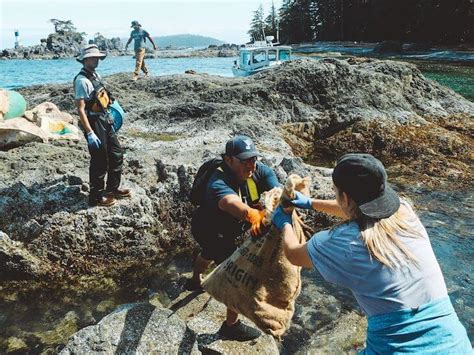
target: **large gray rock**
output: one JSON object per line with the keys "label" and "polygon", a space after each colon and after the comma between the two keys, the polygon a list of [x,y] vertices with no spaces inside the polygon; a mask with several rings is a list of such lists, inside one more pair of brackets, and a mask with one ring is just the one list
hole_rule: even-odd
{"label": "large gray rock", "polygon": [[109,39],[100,34],[96,35],[93,41],[99,48],[100,50],[105,51],[115,51],[122,50],[124,46],[122,43],[120,38],[118,37],[113,38]]}
{"label": "large gray rock", "polygon": [[[172,303],[170,308],[175,309],[178,316],[187,320],[188,327],[197,334],[197,341],[199,350],[203,353],[220,354],[241,353],[270,354],[275,354],[279,352],[276,341],[271,335],[263,334],[255,340],[243,342],[234,341],[223,338],[219,335],[218,331],[225,319],[226,312],[226,308],[223,304],[218,302],[207,294],[204,293],[195,297],[195,294],[184,294]],[[243,322],[248,326],[255,327],[253,323],[247,319],[241,316]]]}
{"label": "large gray rock", "polygon": [[147,303],[123,305],[115,311],[102,319],[97,325],[87,327],[74,334],[60,354],[96,353],[105,354],[128,354],[132,353],[143,354],[153,353],[158,354],[197,354],[196,335],[188,329],[185,322],[177,316],[173,316],[170,310],[159,308]]}
{"label": "large gray rock", "polygon": [[[225,318],[226,310],[224,305],[216,301],[206,294],[184,292],[166,309],[152,299],[150,303],[129,304],[120,307],[112,313],[103,318],[97,325],[86,327],[72,336],[61,354],[89,353],[88,352],[111,354],[136,353],[155,353],[198,354],[203,353],[220,354],[241,353],[278,354],[278,347],[272,336],[263,334],[258,338],[252,341],[242,342],[232,341],[221,337],[218,331]],[[244,320],[249,326],[253,325],[248,320]]]}

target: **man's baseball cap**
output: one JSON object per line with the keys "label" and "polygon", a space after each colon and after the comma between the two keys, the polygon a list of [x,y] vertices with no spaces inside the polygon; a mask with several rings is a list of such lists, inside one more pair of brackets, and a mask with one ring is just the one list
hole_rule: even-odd
{"label": "man's baseball cap", "polygon": [[131,27],[140,26],[142,25],[138,22],[140,21],[135,20],[131,22]]}
{"label": "man's baseball cap", "polygon": [[400,208],[400,199],[396,192],[391,188],[387,182],[387,175],[383,164],[377,159],[369,154],[347,154],[340,157],[333,171],[332,180],[337,187],[348,194],[355,202],[363,214],[376,219],[387,218],[394,214]]}
{"label": "man's baseball cap", "polygon": [[245,160],[253,157],[260,156],[253,141],[248,137],[243,135],[239,135],[227,141],[225,149],[225,155],[235,157],[241,160]]}

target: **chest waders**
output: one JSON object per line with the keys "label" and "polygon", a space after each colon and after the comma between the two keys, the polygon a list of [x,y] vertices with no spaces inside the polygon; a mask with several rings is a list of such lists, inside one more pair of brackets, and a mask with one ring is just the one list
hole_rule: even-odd
{"label": "chest waders", "polygon": [[[98,150],[88,146],[89,152],[91,157],[89,171],[89,180],[90,186],[89,203],[92,205],[103,197],[106,192],[116,191],[120,187],[123,159],[123,150],[119,142],[113,129],[113,122],[107,109],[112,100],[112,96],[103,83],[92,73],[83,68],[78,75],[83,75],[91,82],[94,89],[89,100],[85,100],[87,118],[92,129],[99,139],[101,143]],[[105,177],[107,174],[107,182],[105,187]],[[74,81],[78,78],[76,76]]]}

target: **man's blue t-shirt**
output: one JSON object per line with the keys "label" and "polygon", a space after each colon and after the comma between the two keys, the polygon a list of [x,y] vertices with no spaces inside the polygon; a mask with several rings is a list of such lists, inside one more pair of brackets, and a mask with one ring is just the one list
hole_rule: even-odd
{"label": "man's blue t-shirt", "polygon": [[[233,194],[238,195],[240,190],[244,202],[250,205],[251,201],[247,201],[248,197],[246,192],[247,186],[247,182],[237,182],[232,173],[225,163],[223,165],[223,171],[217,170],[213,173],[209,179],[204,199],[202,206],[206,208],[218,209],[217,205],[220,199],[227,195]],[[268,191],[275,187],[280,185],[276,176],[272,169],[257,160],[256,169],[252,177],[256,184],[259,196],[263,191]]]}
{"label": "man's blue t-shirt", "polygon": [[361,237],[359,225],[354,221],[348,222],[329,230],[318,232],[307,242],[307,251],[314,266],[327,281],[346,287],[351,290],[363,311],[369,316],[397,311],[402,309],[415,308],[421,305],[447,296],[447,291],[443,276],[433,251],[426,231],[421,222],[408,204],[402,201],[409,214],[408,222],[411,228],[422,236],[416,237],[398,235],[402,243],[414,254],[418,261],[418,265],[412,263],[396,269],[390,269],[382,264],[370,255]]}
{"label": "man's blue t-shirt", "polygon": [[135,30],[137,29],[132,30],[130,35],[134,40],[134,50],[136,51],[146,47],[146,45],[145,38],[149,36],[149,34],[146,30],[139,28],[141,29]]}

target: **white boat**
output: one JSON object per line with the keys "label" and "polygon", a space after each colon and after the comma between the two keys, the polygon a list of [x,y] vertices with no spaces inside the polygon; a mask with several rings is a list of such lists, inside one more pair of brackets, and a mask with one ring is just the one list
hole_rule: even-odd
{"label": "white boat", "polygon": [[239,60],[234,61],[234,64],[232,68],[233,75],[237,77],[243,77],[260,72],[281,64],[286,61],[290,60],[291,56],[291,46],[275,45],[270,41],[266,41],[258,41],[252,44],[246,46],[239,49]]}

